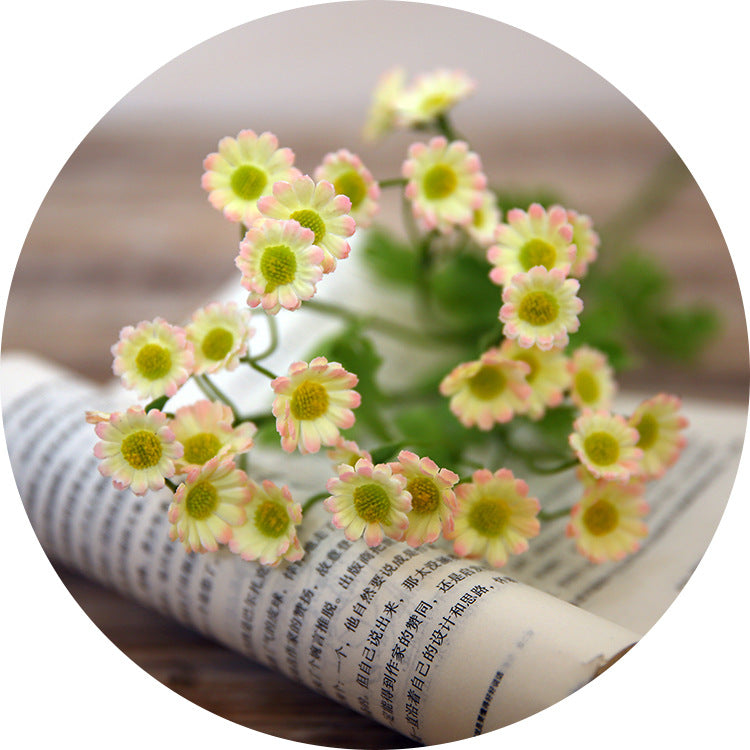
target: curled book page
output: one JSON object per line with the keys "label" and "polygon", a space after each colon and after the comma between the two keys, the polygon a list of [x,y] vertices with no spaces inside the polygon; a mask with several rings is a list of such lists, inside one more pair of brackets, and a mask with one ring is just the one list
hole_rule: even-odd
{"label": "curled book page", "polygon": [[[22,500],[45,551],[56,561],[95,579],[308,686],[421,742],[432,744],[474,736],[520,720],[569,695],[597,675],[638,639],[633,632],[524,584],[501,572],[434,547],[415,549],[389,539],[375,548],[347,540],[320,505],[309,513],[299,535],[306,554],[302,561],[269,569],[226,552],[192,555],[168,538],[168,490],[140,497],[114,489],[109,479],[100,476],[92,449],[97,437],[83,418],[86,408],[102,408],[103,391],[28,356],[5,356],[2,372],[4,423],[11,462]],[[297,471],[292,457],[279,458],[253,449],[253,473],[284,479],[299,499],[321,490],[320,479]]]}

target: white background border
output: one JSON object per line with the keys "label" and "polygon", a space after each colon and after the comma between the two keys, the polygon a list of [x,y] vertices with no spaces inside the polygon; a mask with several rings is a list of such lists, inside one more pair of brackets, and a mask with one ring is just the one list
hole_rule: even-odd
{"label": "white background border", "polygon": [[[747,183],[750,167],[746,110],[750,59],[740,3],[716,0],[709,5],[631,0],[623,5],[583,0],[519,2],[453,2],[443,5],[478,12],[537,35],[589,65],[641,108],[682,156],[713,208],[734,260],[745,300],[748,292]],[[0,265],[0,301],[4,307],[15,261],[38,206],[68,156],[100,117],[135,85],[167,61],[210,36],[263,15],[295,7],[295,3],[225,1],[194,6],[170,0],[134,0],[125,4],[75,0],[16,4],[5,9],[1,50],[5,113],[0,120],[4,173],[2,192],[4,243]],[[747,534],[750,523],[747,454],[728,509],[705,558],[681,596],[637,648],[594,683],[567,700],[526,721],[471,742],[474,749],[501,743],[536,748],[549,741],[557,748],[658,746],[663,743],[692,747],[746,734],[748,654]],[[51,570],[23,513],[3,450],[0,463],[5,500],[0,565],[3,582],[3,681],[9,693],[3,701],[3,737],[31,746],[68,741],[82,748],[185,745],[230,743],[285,747],[287,743],[260,735],[209,714],[162,687],[116,650],[80,610]]]}

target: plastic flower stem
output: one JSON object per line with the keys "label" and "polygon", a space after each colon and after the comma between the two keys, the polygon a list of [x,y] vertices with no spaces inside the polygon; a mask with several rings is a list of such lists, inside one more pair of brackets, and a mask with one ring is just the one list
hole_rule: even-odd
{"label": "plastic flower stem", "polygon": [[365,326],[392,337],[429,348],[434,348],[435,342],[419,330],[407,327],[393,321],[371,315],[359,315],[344,307],[333,303],[316,300],[311,300],[304,303],[307,309],[324,314],[337,316],[351,323]]}
{"label": "plastic flower stem", "polygon": [[439,133],[445,136],[450,141],[463,140],[460,136],[454,129],[447,116],[446,113],[442,113],[435,118],[435,126]]}
{"label": "plastic flower stem", "polygon": [[607,251],[610,261],[616,251],[622,251],[633,239],[639,229],[664,210],[692,177],[677,153],[671,150],[669,154],[657,165],[645,182],[635,193],[609,220],[598,228],[602,237],[606,239]]}
{"label": "plastic flower stem", "polygon": [[278,346],[279,340],[278,324],[274,315],[265,315],[268,323],[270,336],[270,342],[267,348],[260,354],[252,358],[256,361],[259,361],[271,355],[275,351]]}
{"label": "plastic flower stem", "polygon": [[404,178],[389,178],[378,182],[379,188],[400,187],[405,187],[408,181]]}
{"label": "plastic flower stem", "polygon": [[209,388],[201,379],[199,375],[194,375],[193,379],[201,391],[208,399],[214,401],[218,396],[212,391]]}
{"label": "plastic flower stem", "polygon": [[195,378],[200,382],[203,382],[207,389],[213,392],[215,397],[230,407],[236,419],[239,415],[239,411],[231,399],[206,375],[200,375]]}
{"label": "plastic flower stem", "polygon": [[402,200],[402,218],[409,240],[414,247],[418,246],[420,241],[420,235],[413,216],[410,201],[404,196]]}
{"label": "plastic flower stem", "polygon": [[249,366],[270,379],[276,379],[278,376],[268,369],[261,365],[257,362],[251,359],[247,362]]}
{"label": "plastic flower stem", "polygon": [[432,312],[432,298],[430,282],[430,278],[432,270],[433,258],[431,251],[433,242],[438,235],[437,231],[433,230],[422,238],[418,246],[418,256],[419,268],[418,285],[417,289],[418,293],[418,314],[426,325],[430,324],[434,319]]}
{"label": "plastic flower stem", "polygon": [[165,477],[165,485],[174,493],[175,493],[177,489],[177,485],[169,479]]}
{"label": "plastic flower stem", "polygon": [[539,511],[537,518],[541,521],[551,521],[569,515],[572,509],[572,505],[571,507],[561,508],[556,511],[546,512],[543,510]]}
{"label": "plastic flower stem", "polygon": [[313,506],[330,495],[330,492],[324,491],[314,495],[309,498],[305,502],[302,506],[302,511],[303,515]]}
{"label": "plastic flower stem", "polygon": [[152,401],[145,406],[144,411],[147,413],[153,409],[162,410],[166,404],[169,399],[169,397],[165,395],[157,398]]}
{"label": "plastic flower stem", "polygon": [[535,461],[533,457],[528,457],[527,462],[529,466],[535,473],[543,475],[559,473],[570,469],[576,466],[581,462],[576,458],[569,459],[553,466],[541,466]]}
{"label": "plastic flower stem", "polygon": [[275,352],[279,342],[278,325],[275,316],[271,315],[265,315],[268,322],[270,337],[269,345],[261,353],[254,356],[245,356],[239,359],[241,362],[249,364],[252,362],[259,362],[266,358]]}

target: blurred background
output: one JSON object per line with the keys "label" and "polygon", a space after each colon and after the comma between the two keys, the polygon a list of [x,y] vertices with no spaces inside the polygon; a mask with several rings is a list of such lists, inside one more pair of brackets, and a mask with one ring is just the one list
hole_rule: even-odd
{"label": "blurred background", "polygon": [[[667,175],[670,186],[666,202],[645,219],[655,202],[630,207],[629,202],[654,176],[654,169],[674,152],[648,119],[606,81],[565,53],[521,31],[468,13],[423,4],[364,2],[310,7],[262,19],[230,31],[193,48],[153,74],[112,109],[81,143],[51,188],[30,231],[17,268],[7,307],[3,347],[33,349],[101,381],[110,375],[109,349],[122,325],[160,315],[176,322],[236,274],[236,228],[210,207],[200,186],[203,156],[215,150],[219,138],[246,128],[276,132],[281,144],[293,148],[302,171],[312,171],[326,152],[344,146],[359,154],[379,179],[397,175],[412,135],[401,132],[374,146],[362,144],[361,131],[377,77],[386,69],[401,64],[410,76],[442,66],[462,68],[477,80],[477,93],[454,110],[454,122],[480,155],[491,183],[511,191],[552,190],[568,205],[592,216],[598,229],[630,215],[638,222],[632,241],[655,258],[677,279],[677,299],[714,305],[722,320],[720,334],[699,361],[684,369],[653,360],[623,377],[625,384],[647,387],[653,381],[680,393],[744,400],[747,382],[747,339],[739,292],[731,260],[709,206],[688,173]],[[398,197],[391,192],[382,210],[385,223],[397,217]]]}
{"label": "blurred background", "polygon": [[[667,143],[643,114],[597,74],[559,50],[523,32],[476,15],[424,4],[361,2],[310,7],[259,20],[204,42],[154,73],[107,113],[71,156],[39,210],[20,257],[9,297],[3,333],[3,350],[30,349],[102,383],[111,377],[110,347],[122,326],[160,315],[177,324],[237,274],[234,263],[238,230],[210,206],[200,185],[203,156],[214,150],[220,137],[248,128],[272,131],[295,152],[299,169],[311,172],[327,152],[344,146],[359,154],[378,179],[397,176],[412,135],[399,132],[378,145],[365,145],[360,137],[374,85],[382,71],[401,64],[410,76],[442,67],[463,69],[478,82],[477,93],[454,110],[453,122],[480,155],[491,184],[512,192],[551,191],[572,207],[655,258],[675,280],[675,300],[712,306],[721,320],[718,334],[698,359],[684,367],[650,356],[620,378],[625,387],[661,390],[746,404],[748,380],[747,336],[739,289],[727,248],[708,204]],[[106,634],[151,674],[198,704],[247,726],[302,741],[365,747],[404,747],[406,740],[208,642],[66,571],[59,572],[74,596]],[[399,216],[398,195],[384,200],[381,221],[394,224]],[[347,731],[336,734],[345,716]]]}

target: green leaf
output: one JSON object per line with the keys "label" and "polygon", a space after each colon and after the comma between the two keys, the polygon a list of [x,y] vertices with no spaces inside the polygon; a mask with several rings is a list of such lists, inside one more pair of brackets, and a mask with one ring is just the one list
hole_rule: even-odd
{"label": "green leaf", "polygon": [[502,302],[501,289],[489,279],[490,266],[486,260],[469,254],[460,254],[445,261],[433,273],[430,280],[432,296],[446,314],[456,320],[466,331],[483,332],[495,327]]}
{"label": "green leaf", "polygon": [[675,359],[686,361],[692,361],[701,350],[715,335],[720,326],[718,315],[711,309],[697,305],[691,307],[669,310],[656,315],[652,325],[642,333],[653,348]]}
{"label": "green leaf", "polygon": [[364,423],[380,440],[390,440],[390,433],[382,413],[383,394],[377,381],[377,373],[382,363],[382,359],[371,339],[354,326],[350,326],[342,332],[317,346],[314,356],[324,356],[331,361],[339,362],[346,370],[357,375],[359,380],[356,388],[362,399],[361,404],[356,411],[357,421],[353,435],[359,437]]}
{"label": "green leaf", "polygon": [[486,438],[486,434],[482,434],[477,430],[470,430],[462,426],[450,411],[447,399],[430,406],[417,406],[403,410],[395,418],[395,423],[403,435],[406,442],[421,456],[428,456],[440,466],[456,470],[466,445]]}
{"label": "green leaf", "polygon": [[168,395],[164,395],[155,399],[145,406],[144,411],[147,413],[153,409],[162,410],[166,404],[169,399]]}
{"label": "green leaf", "polygon": [[418,277],[418,261],[416,253],[407,245],[400,242],[383,228],[378,227],[369,231],[365,236],[365,244],[361,251],[361,256],[370,269],[381,279],[390,283],[398,285],[413,285],[417,283]]}

